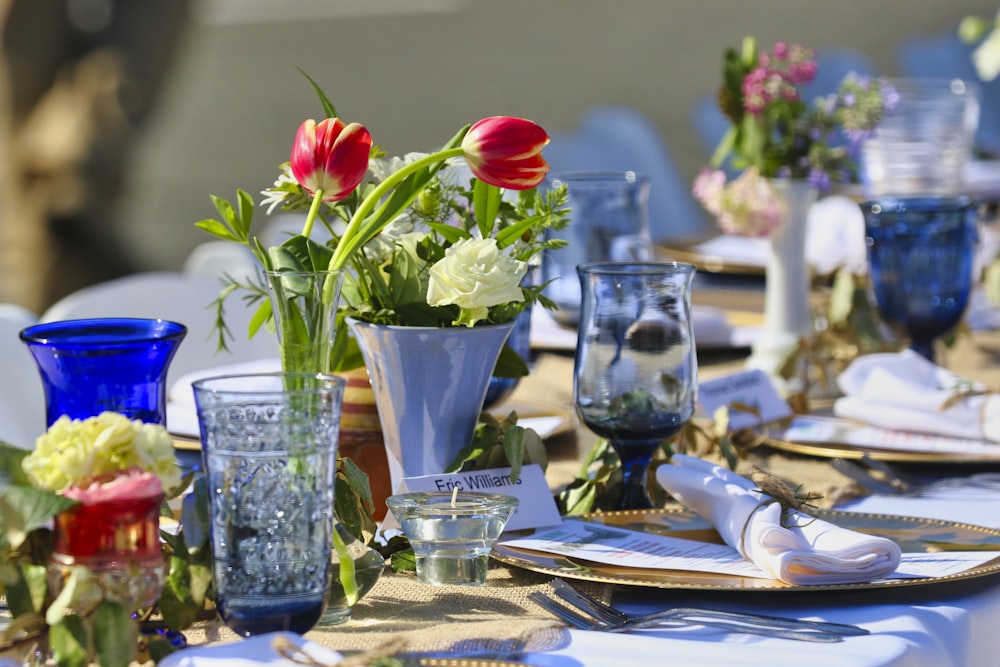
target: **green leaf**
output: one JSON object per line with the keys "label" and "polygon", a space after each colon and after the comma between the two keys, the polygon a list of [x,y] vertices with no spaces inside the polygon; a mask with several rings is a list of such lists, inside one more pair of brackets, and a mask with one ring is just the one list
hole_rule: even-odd
{"label": "green leaf", "polygon": [[473,237],[470,233],[458,227],[446,224],[434,222],[426,222],[427,226],[438,234],[449,243],[453,244],[460,240]]}
{"label": "green leaf", "polygon": [[182,501],[180,518],[184,540],[189,553],[199,550],[207,543],[209,531],[209,502],[206,483],[204,477],[200,477],[195,483],[191,493],[187,494]]}
{"label": "green leaf", "polygon": [[10,486],[5,489],[0,497],[0,525],[11,545],[17,549],[31,531],[46,524],[58,513],[73,506],[76,502],[54,493],[29,486]]}
{"label": "green leaf", "polygon": [[397,573],[409,571],[413,571],[416,569],[415,560],[415,555],[411,548],[393,553],[390,562],[392,570]]}
{"label": "green leaf", "polygon": [[81,617],[74,615],[70,615],[65,617],[58,623],[51,626],[49,630],[49,641],[56,663],[60,667],[86,667],[89,662],[89,647],[88,632]]}
{"label": "green leaf", "polygon": [[305,71],[300,68],[296,67],[301,74],[307,79],[312,86],[322,105],[324,112],[328,118],[338,118],[337,114],[333,104],[328,98],[322,89]]}
{"label": "green leaf", "polygon": [[252,338],[273,316],[273,310],[270,300],[265,300],[260,303],[252,316],[248,326],[248,338]]}
{"label": "green leaf", "polygon": [[513,378],[524,377],[528,375],[530,371],[526,363],[519,354],[515,351],[509,345],[505,344],[502,349],[493,372],[493,377],[504,378]]}
{"label": "green leaf", "polygon": [[126,606],[116,601],[105,600],[98,606],[94,618],[94,645],[101,667],[128,667],[137,654],[138,623],[131,618],[131,614]]}
{"label": "green leaf", "polygon": [[22,462],[25,457],[30,454],[30,450],[22,449],[0,440],[0,479],[6,478],[8,484],[13,485],[29,486],[30,483],[22,467]]}
{"label": "green leaf", "polygon": [[504,452],[511,469],[511,481],[516,482],[519,476],[523,461],[524,451],[524,428],[519,426],[513,425],[507,427],[504,433],[503,444]]}
{"label": "green leaf", "polygon": [[473,191],[475,216],[483,240],[490,237],[501,204],[502,196],[501,190],[497,187],[480,180],[476,178]]}

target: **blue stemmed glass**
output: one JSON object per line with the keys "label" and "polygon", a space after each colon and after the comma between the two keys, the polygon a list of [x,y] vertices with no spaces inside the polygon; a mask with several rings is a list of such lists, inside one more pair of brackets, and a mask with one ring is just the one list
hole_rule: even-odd
{"label": "blue stemmed glass", "polygon": [[165,420],[166,398],[166,376],[169,364],[187,331],[183,324],[157,319],[119,318],[95,318],[41,323],[22,330],[19,337],[26,344],[38,367],[45,396],[47,425],[51,426],[62,414],[77,419],[93,416],[105,411],[117,412],[145,422],[163,424]]}
{"label": "blue stemmed glass", "polygon": [[887,323],[905,332],[909,338],[911,348],[929,360],[934,360],[934,340],[958,324],[967,308],[972,284],[975,248],[978,241],[977,224],[977,206],[970,198],[962,196],[888,197],[861,204],[865,219],[871,285],[879,312]]}
{"label": "blue stemmed glass", "polygon": [[574,370],[574,393],[577,413],[588,429],[608,440],[622,461],[623,493],[617,509],[644,509],[654,507],[647,490],[648,467],[656,450],[682,429],[694,412],[697,387],[697,362],[690,308],[690,290],[695,271],[694,266],[669,262],[596,262],[578,266],[583,298]]}

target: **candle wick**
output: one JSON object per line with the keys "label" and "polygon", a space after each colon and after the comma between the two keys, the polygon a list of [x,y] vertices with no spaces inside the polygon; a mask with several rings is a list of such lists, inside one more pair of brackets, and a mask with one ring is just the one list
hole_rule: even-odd
{"label": "candle wick", "polygon": [[451,499],[451,506],[453,509],[456,505],[457,497],[458,490],[459,490],[457,486],[453,487],[453,491]]}

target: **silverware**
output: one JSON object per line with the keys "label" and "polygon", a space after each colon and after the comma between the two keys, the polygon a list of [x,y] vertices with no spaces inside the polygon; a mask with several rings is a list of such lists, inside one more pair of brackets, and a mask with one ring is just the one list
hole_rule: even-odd
{"label": "silverware", "polygon": [[921,497],[951,490],[966,490],[975,489],[1000,492],[1000,473],[979,473],[966,476],[945,478],[929,482],[922,482],[903,473],[887,463],[864,454],[861,458],[855,460],[843,459],[833,459],[830,464],[837,470],[873,494]]}
{"label": "silverware", "polygon": [[802,629],[834,633],[843,636],[857,636],[870,634],[869,630],[853,625],[821,621],[815,621],[752,613],[689,607],[678,607],[642,615],[631,615],[608,605],[576,589],[563,580],[556,578],[550,582],[556,595],[576,608],[601,620],[613,624],[624,623],[634,627],[654,623],[660,619],[682,616],[688,620],[709,618],[737,623],[748,623],[795,630]]}
{"label": "silverware", "polygon": [[682,611],[673,618],[661,617],[652,622],[642,623],[617,622],[611,623],[591,617],[587,617],[536,591],[529,594],[529,598],[560,619],[578,629],[617,633],[656,627],[666,629],[672,626],[699,625],[721,629],[731,632],[760,635],[775,638],[824,643],[842,642],[844,637],[835,633],[818,630],[800,629],[796,630],[777,627],[773,625],[748,623],[730,620],[694,617],[689,617]]}

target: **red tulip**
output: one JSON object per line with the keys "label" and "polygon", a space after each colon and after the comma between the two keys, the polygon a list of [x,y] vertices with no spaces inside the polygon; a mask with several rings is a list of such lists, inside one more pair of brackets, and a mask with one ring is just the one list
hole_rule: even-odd
{"label": "red tulip", "polygon": [[323,190],[323,201],[334,202],[344,199],[360,184],[367,170],[372,140],[368,130],[358,123],[346,124],[338,118],[328,118],[317,124],[312,118],[304,121],[297,130],[290,161],[292,174],[300,185],[312,194],[319,190]]}
{"label": "red tulip", "polygon": [[469,129],[461,144],[467,164],[477,178],[489,184],[503,188],[522,190],[533,188],[543,180],[550,167],[541,155],[542,148],[549,142],[549,137],[542,127],[531,121],[514,117],[499,116],[481,119]]}

